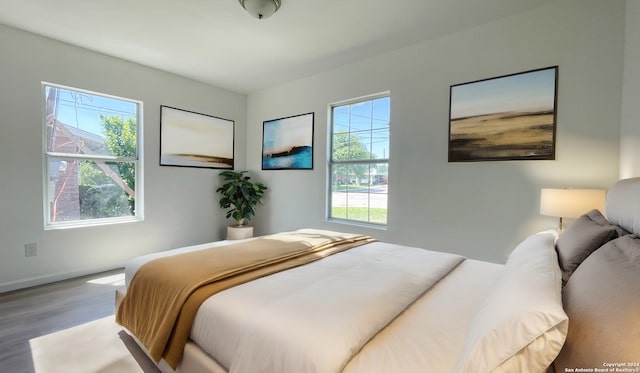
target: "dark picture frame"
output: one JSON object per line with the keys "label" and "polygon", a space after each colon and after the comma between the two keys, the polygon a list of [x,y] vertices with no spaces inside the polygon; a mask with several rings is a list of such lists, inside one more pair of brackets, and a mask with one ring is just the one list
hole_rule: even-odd
{"label": "dark picture frame", "polygon": [[234,141],[235,121],[168,106],[161,105],[160,110],[160,166],[167,166],[221,169],[234,169]]}
{"label": "dark picture frame", "polygon": [[449,137],[448,158],[449,162],[495,161],[512,160],[555,160],[558,72],[558,65],[517,73],[450,86]]}
{"label": "dark picture frame", "polygon": [[314,112],[264,121],[263,126],[262,163],[262,170],[279,170],[294,169],[311,170],[313,167]]}

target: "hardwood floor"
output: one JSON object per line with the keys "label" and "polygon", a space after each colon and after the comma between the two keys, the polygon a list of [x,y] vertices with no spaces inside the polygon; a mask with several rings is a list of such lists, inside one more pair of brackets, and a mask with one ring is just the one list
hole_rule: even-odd
{"label": "hardwood floor", "polygon": [[114,305],[115,289],[124,284],[123,269],[116,270],[12,292],[0,294],[0,372],[23,373],[34,373],[29,344],[30,339],[65,329],[114,314]]}

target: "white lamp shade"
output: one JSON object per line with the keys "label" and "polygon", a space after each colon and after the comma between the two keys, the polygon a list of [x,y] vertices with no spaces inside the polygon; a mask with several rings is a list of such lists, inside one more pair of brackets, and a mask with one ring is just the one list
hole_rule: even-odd
{"label": "white lamp shade", "polygon": [[569,218],[576,218],[594,209],[598,209],[603,213],[605,205],[606,191],[598,189],[553,189],[543,188],[541,191],[540,214],[549,216]]}
{"label": "white lamp shade", "polygon": [[277,11],[280,6],[280,0],[239,0],[240,4],[244,7],[247,12],[253,16],[259,19],[265,19],[271,16]]}

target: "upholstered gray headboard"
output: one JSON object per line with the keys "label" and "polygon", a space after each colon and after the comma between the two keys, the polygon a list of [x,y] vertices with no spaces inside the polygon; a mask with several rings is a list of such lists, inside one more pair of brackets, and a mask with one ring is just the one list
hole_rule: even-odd
{"label": "upholstered gray headboard", "polygon": [[640,234],[640,177],[624,179],[614,184],[608,191],[606,202],[606,215],[608,220],[612,223],[621,227],[631,233]]}
{"label": "upholstered gray headboard", "polygon": [[640,346],[640,244],[640,177],[620,180],[611,187],[607,195],[606,210],[607,219],[612,223],[635,235],[626,234],[612,239],[586,257],[571,275],[562,291],[563,306],[569,318],[568,331],[565,343],[554,363],[555,371],[560,372],[574,371],[578,368],[585,368],[584,371],[592,371],[596,368],[612,370],[618,367],[637,369]]}

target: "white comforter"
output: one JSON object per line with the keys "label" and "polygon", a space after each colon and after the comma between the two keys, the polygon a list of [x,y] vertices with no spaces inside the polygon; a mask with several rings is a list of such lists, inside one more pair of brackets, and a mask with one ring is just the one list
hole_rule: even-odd
{"label": "white comforter", "polygon": [[[408,371],[417,367],[421,371],[450,371],[464,339],[465,330],[471,315],[498,276],[500,265],[465,260],[456,255],[385,243],[376,242],[347,251],[313,263],[259,279],[216,294],[200,306],[190,338],[230,372],[371,372]],[[128,279],[146,259],[138,259],[126,268]],[[479,280],[469,282],[469,275]]]}
{"label": "white comforter", "polygon": [[224,338],[238,341],[229,369],[234,372],[340,372],[353,356],[375,335],[421,295],[462,261],[461,257],[449,254],[443,255],[415,248],[379,243],[372,243],[325,259],[315,266],[301,267],[270,279],[281,284],[292,284],[284,288],[279,285],[278,295],[263,291],[259,305],[254,306],[243,328],[230,331]]}

